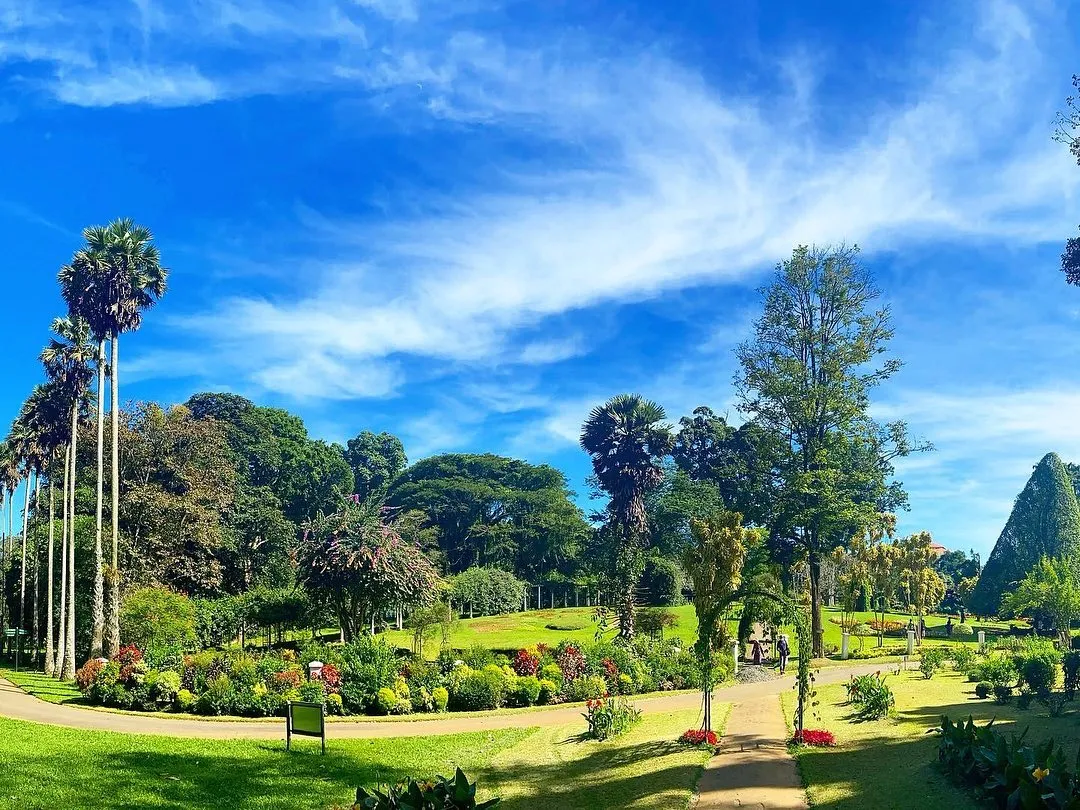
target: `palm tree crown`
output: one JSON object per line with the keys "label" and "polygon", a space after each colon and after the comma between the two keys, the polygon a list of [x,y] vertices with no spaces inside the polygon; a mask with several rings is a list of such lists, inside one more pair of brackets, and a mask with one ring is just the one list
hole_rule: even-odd
{"label": "palm tree crown", "polygon": [[42,352],[40,358],[50,379],[60,385],[69,397],[81,397],[89,385],[93,377],[92,365],[96,355],[96,349],[92,341],[92,332],[90,324],[86,319],[75,314],[66,318],[56,318],[52,325],[54,336]]}
{"label": "palm tree crown", "polygon": [[616,518],[630,531],[643,531],[646,521],[644,497],[647,492],[663,481],[662,459],[672,451],[674,442],[670,426],[664,422],[666,414],[661,406],[636,394],[624,394],[614,397],[604,404],[593,409],[583,426],[580,445],[591,457],[594,473],[599,485],[611,498],[611,508]]}

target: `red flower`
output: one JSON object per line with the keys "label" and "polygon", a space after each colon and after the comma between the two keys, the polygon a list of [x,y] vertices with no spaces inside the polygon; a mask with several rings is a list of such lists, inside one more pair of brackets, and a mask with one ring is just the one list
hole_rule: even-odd
{"label": "red flower", "polygon": [[679,739],[680,743],[694,746],[707,745],[714,748],[718,743],[718,735],[713,731],[708,731],[697,729],[687,730]]}
{"label": "red flower", "polygon": [[807,729],[795,734],[793,738],[794,743],[810,746],[825,747],[830,747],[835,745],[835,739],[833,734],[826,730],[811,730]]}

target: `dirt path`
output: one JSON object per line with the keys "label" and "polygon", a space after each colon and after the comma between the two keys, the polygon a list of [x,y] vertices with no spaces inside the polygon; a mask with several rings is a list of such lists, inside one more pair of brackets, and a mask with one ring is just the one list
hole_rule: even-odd
{"label": "dirt path", "polygon": [[[125,714],[47,703],[29,695],[5,680],[0,679],[0,716],[73,728],[140,734],[219,739],[284,739],[284,721],[218,721]],[[332,722],[327,727],[328,738],[377,738],[448,734],[516,727],[552,727],[580,721],[581,708],[576,706],[542,711],[519,712],[482,716],[452,715],[426,720]],[[789,676],[764,682],[729,686],[716,690],[714,701],[748,705],[759,698],[771,701],[779,718],[778,695],[792,687],[793,677]],[[700,707],[700,694],[691,693],[643,698],[634,701],[643,713],[666,712]],[[823,668],[817,678],[818,684],[842,682],[854,673],[869,672],[882,667],[879,663]],[[740,711],[734,711],[731,722],[738,725]]]}

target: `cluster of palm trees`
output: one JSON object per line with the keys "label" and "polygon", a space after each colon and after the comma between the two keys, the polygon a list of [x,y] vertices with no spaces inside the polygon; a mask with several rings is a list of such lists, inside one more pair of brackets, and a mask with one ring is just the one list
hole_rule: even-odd
{"label": "cluster of palm trees", "polygon": [[[92,412],[96,419],[96,531],[94,549],[90,658],[115,654],[119,648],[120,573],[119,568],[119,456],[118,343],[120,335],[140,328],[143,314],[165,294],[168,272],[162,265],[150,231],[124,218],[103,226],[90,227],[83,231],[84,244],[60,270],[58,280],[68,314],[52,322],[53,337],[40,355],[47,381],[35,388],[20,410],[7,440],[0,447],[0,493],[8,510],[8,531],[1,548],[0,571],[9,569],[15,542],[13,527],[19,485],[23,486],[18,614],[14,627],[26,628],[27,588],[27,539],[32,497],[35,517],[41,517],[40,491],[43,477],[48,487],[48,546],[45,565],[44,668],[46,674],[69,680],[75,673],[75,496],[79,430]],[[104,514],[106,378],[110,381],[109,411],[111,419],[111,563],[107,565],[103,554]],[[30,636],[36,659],[41,647],[39,618],[40,565],[33,565]],[[58,605],[54,605],[55,581],[55,497],[58,483],[61,491],[60,584]],[[0,598],[0,626],[6,626],[5,599]],[[105,586],[109,591],[106,616]],[[41,560],[36,548],[31,558]]]}

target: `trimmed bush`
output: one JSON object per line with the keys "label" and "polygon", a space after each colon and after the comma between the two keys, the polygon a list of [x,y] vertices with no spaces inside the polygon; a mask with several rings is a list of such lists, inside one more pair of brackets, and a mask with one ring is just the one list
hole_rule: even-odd
{"label": "trimmed bush", "polygon": [[965,623],[954,625],[953,632],[954,636],[965,638],[973,637],[975,633],[974,629],[969,625]]}
{"label": "trimmed bush", "polygon": [[558,694],[559,688],[555,682],[549,679],[543,679],[539,681],[540,690],[537,702],[542,705],[550,704]]}
{"label": "trimmed bush", "polygon": [[993,685],[988,682],[983,681],[978,683],[975,688],[975,692],[978,698],[985,699],[989,697],[993,689]]}
{"label": "trimmed bush", "polygon": [[435,711],[441,713],[447,711],[449,700],[449,693],[447,689],[443,687],[437,687],[432,692],[432,700]]}
{"label": "trimmed bush", "polygon": [[609,692],[607,682],[604,678],[597,676],[588,676],[574,681],[567,687],[567,698],[572,701],[580,701],[597,700],[606,696]]}
{"label": "trimmed bush", "polygon": [[534,705],[538,702],[541,691],[541,682],[534,676],[525,676],[517,678],[517,683],[512,695],[515,705],[520,706],[530,706]]}
{"label": "trimmed bush", "polygon": [[387,715],[393,711],[398,702],[398,697],[392,689],[388,687],[383,687],[378,690],[375,701],[375,706],[380,714]]}

